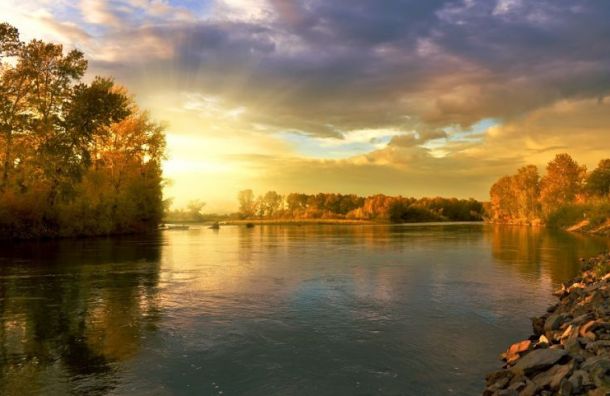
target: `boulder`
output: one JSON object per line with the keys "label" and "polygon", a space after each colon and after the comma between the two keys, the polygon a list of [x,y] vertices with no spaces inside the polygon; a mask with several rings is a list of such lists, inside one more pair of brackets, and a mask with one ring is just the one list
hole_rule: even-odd
{"label": "boulder", "polygon": [[526,375],[545,369],[560,361],[563,357],[569,355],[564,349],[548,349],[539,349],[531,351],[519,360],[511,369],[514,373],[523,373]]}
{"label": "boulder", "polygon": [[529,340],[525,340],[513,344],[509,347],[505,355],[505,360],[506,358],[507,363],[512,363],[519,359],[521,354],[529,350],[532,346],[532,342]]}
{"label": "boulder", "polygon": [[499,370],[488,374],[486,377],[486,382],[488,386],[490,386],[496,383],[501,381],[506,378],[510,381],[514,376],[514,373],[509,370]]}
{"label": "boulder", "polygon": [[544,324],[544,329],[545,333],[548,332],[554,331],[559,329],[561,325],[566,319],[566,315],[564,314],[559,314],[555,313],[555,314],[550,315],[546,320]]}
{"label": "boulder", "polygon": [[559,387],[563,379],[570,375],[573,369],[573,363],[569,363],[564,365],[557,365],[553,366],[549,369],[537,375],[532,379],[539,387],[544,388],[549,388],[556,391]]}

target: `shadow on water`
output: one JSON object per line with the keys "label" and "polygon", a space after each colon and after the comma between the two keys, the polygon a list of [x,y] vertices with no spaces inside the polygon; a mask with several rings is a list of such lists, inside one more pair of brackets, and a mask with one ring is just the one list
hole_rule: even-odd
{"label": "shadow on water", "polygon": [[159,317],[156,288],[159,276],[160,240],[154,236],[147,239],[93,239],[29,242],[0,245],[0,394],[106,394],[115,386],[115,372],[119,364],[137,354],[141,340],[154,330]]}

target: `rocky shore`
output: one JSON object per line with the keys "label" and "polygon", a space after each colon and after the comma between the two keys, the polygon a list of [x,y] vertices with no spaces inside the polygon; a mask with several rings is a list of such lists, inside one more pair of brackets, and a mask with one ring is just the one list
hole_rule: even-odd
{"label": "rocky shore", "polygon": [[587,260],[582,260],[583,270],[581,276],[563,284],[560,290],[554,293],[559,299],[558,303],[550,307],[544,315],[532,319],[533,334],[530,338],[511,345],[501,357],[505,364],[502,370],[496,371],[487,375],[484,396],[535,395],[584,395],[595,396],[610,395],[610,254],[604,254]]}

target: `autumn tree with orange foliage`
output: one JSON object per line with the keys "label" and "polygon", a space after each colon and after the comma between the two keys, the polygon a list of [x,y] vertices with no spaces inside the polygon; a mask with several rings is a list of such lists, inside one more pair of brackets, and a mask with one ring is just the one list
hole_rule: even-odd
{"label": "autumn tree with orange foliage", "polygon": [[399,222],[452,221],[478,221],[483,219],[483,204],[473,199],[439,198],[423,198],[419,199],[379,194],[367,197],[361,197],[354,194],[322,193],[313,194],[291,193],[284,197],[273,191],[268,192],[255,199],[252,190],[243,190],[238,195],[240,217],[244,219],[250,218],[303,220],[308,219],[342,219]]}
{"label": "autumn tree with orange foliage", "polygon": [[500,178],[490,189],[490,206],[488,217],[492,222],[527,224],[544,223],[560,226],[569,226],[584,220],[596,223],[602,223],[610,218],[610,195],[610,159],[601,160],[597,168],[587,175],[587,170],[566,153],[557,155],[546,167],[546,174],[540,179],[536,166],[530,165],[519,169],[517,174]]}
{"label": "autumn tree with orange foliage", "polygon": [[546,175],[541,179],[540,199],[543,210],[546,214],[563,205],[574,203],[581,192],[582,194],[586,173],[586,167],[581,166],[566,153],[562,153],[557,155],[546,167]]}
{"label": "autumn tree with orange foliage", "polygon": [[147,114],[140,111],[125,89],[116,86],[111,79],[96,77],[90,84],[81,81],[87,68],[87,62],[80,51],[73,50],[65,54],[61,45],[35,40],[25,43],[19,41],[17,29],[7,24],[0,24],[0,163],[2,168],[0,182],[0,238],[77,235],[96,235],[139,231],[156,227],[162,215],[161,164],[165,147],[163,128],[150,120]]}

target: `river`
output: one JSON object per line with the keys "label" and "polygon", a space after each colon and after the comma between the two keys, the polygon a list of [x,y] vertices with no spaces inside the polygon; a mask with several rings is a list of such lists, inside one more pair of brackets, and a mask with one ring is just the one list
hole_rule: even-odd
{"label": "river", "polygon": [[542,314],[553,301],[552,289],[578,272],[577,259],[609,249],[610,240],[526,227],[505,227],[477,224],[431,224],[427,225],[304,225],[206,228],[166,231],[147,236],[9,243],[0,245],[0,395],[58,394],[117,395],[399,395],[470,395],[482,393],[485,373],[500,367],[497,355],[511,343],[531,335],[529,317]]}

